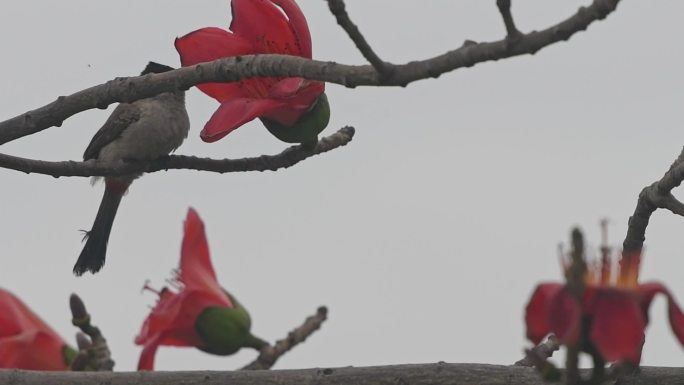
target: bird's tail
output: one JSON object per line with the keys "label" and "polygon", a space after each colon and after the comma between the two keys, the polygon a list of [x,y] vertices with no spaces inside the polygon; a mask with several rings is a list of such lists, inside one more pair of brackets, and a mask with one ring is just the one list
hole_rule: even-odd
{"label": "bird's tail", "polygon": [[86,233],[85,238],[86,242],[73,269],[75,275],[80,276],[87,271],[94,273],[98,272],[104,266],[108,241],[116,213],[126,188],[122,188],[118,183],[107,183],[104,194],[95,219],[92,229]]}

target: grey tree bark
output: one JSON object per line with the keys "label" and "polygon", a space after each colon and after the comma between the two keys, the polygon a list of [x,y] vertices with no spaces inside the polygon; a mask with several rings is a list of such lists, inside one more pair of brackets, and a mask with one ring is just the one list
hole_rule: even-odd
{"label": "grey tree bark", "polygon": [[[212,385],[476,385],[545,385],[535,370],[527,367],[475,364],[459,364],[437,363],[429,364],[364,367],[325,368],[294,370],[270,370],[217,372],[213,371],[173,372],[37,372],[13,370],[0,371],[0,384],[19,385],[97,385],[101,384],[116,385],[189,385],[193,384]],[[684,385],[684,368],[644,367],[639,375],[621,380],[621,385]]]}

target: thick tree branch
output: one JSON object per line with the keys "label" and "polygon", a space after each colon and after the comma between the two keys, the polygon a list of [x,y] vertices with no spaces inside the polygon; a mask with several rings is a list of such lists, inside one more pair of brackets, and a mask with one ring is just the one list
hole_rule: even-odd
{"label": "thick tree branch", "polygon": [[684,179],[684,148],[679,156],[673,163],[661,179],[644,188],[639,195],[635,210],[628,223],[628,228],[626,237],[623,243],[623,254],[628,255],[632,253],[641,251],[645,240],[645,233],[651,216],[656,209],[661,208],[666,209],[680,216],[684,216],[684,205],[671,194],[672,190],[680,185]]}
{"label": "thick tree branch", "polygon": [[[176,372],[41,372],[14,370],[0,370],[0,383],[16,385],[92,385],[98,384],[119,385],[184,385],[191,384],[214,385],[383,385],[409,384],[414,385],[546,385],[534,368],[477,364],[455,364],[439,363],[437,364],[404,365],[369,367],[353,367],[318,369],[216,372],[210,371]],[[684,381],[684,368],[658,367],[643,367],[640,374],[624,382],[633,385],[681,385]]]}
{"label": "thick tree branch", "polygon": [[352,140],[355,132],[354,128],[348,126],[342,128],[337,132],[327,137],[321,138],[313,150],[301,145],[292,146],[277,155],[263,155],[258,157],[237,159],[220,159],[200,158],[192,156],[168,156],[149,162],[126,162],[104,163],[93,160],[83,162],[69,161],[59,161],[55,162],[29,159],[0,154],[0,168],[12,169],[26,173],[36,173],[50,175],[54,177],[73,176],[85,177],[123,175],[144,172],[150,173],[162,170],[177,169],[186,169],[215,172],[219,173],[276,170],[290,167],[312,156],[330,151],[347,144]]}
{"label": "thick tree branch", "polygon": [[337,22],[345,31],[361,53],[375,69],[381,77],[386,77],[393,69],[393,65],[384,61],[377,55],[361,33],[357,26],[351,20],[346,10],[346,6],[343,0],[327,0],[331,12],[335,17]]}
{"label": "thick tree branch", "polygon": [[267,346],[262,349],[256,360],[242,368],[242,370],[263,370],[270,369],[276,362],[279,358],[296,346],[304,342],[310,336],[321,327],[322,323],[327,319],[328,309],[322,306],[317,309],[317,313],[307,318],[302,325],[291,331],[285,339],[280,340],[273,346]]}
{"label": "thick tree branch", "polygon": [[507,38],[498,41],[479,43],[470,42],[457,49],[426,60],[414,61],[401,65],[393,65],[393,70],[389,76],[382,76],[370,65],[354,66],[281,55],[252,55],[227,58],[163,73],[127,78],[118,78],[101,85],[95,86],[68,96],[61,96],[54,102],[0,123],[0,145],[40,131],[53,126],[60,126],[64,120],[77,113],[94,108],[105,108],[110,104],[118,102],[129,102],[161,93],[179,89],[187,89],[197,84],[209,82],[234,82],[242,79],[256,77],[293,76],[339,84],[349,87],[364,86],[405,86],[412,82],[429,78],[435,78],[447,72],[485,62],[526,54],[532,54],[549,45],[566,40],[576,33],[585,29],[593,22],[604,18],[615,10],[621,0],[594,0],[590,6],[580,8],[578,12],[567,19],[544,30],[523,34],[512,42]]}

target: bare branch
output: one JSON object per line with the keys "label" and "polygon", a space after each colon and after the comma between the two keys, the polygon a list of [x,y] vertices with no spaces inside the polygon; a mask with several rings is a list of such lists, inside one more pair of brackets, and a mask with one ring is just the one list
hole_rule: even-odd
{"label": "bare branch", "polygon": [[[90,338],[82,332],[77,332],[76,337],[78,351],[77,355],[72,362],[70,366],[70,370],[75,371],[83,371],[88,370],[88,366],[91,360],[91,356],[90,352],[92,347],[92,343]],[[73,314],[73,308],[72,311],[72,318],[77,318]]]}
{"label": "bare branch", "polygon": [[[574,228],[571,232],[571,249],[570,253],[571,259],[571,263],[569,268],[566,272],[566,286],[578,304],[582,304],[582,299],[584,295],[585,285],[584,278],[587,271],[587,267],[585,259],[585,246],[582,232],[578,228]],[[566,344],[566,380],[567,384],[579,384],[580,379],[579,360],[580,346],[577,344]],[[581,334],[578,340],[584,340],[584,335]],[[584,332],[584,328],[580,328],[580,334]]]}
{"label": "bare branch", "polygon": [[526,352],[526,357],[514,363],[514,365],[519,366],[533,367],[542,362],[546,362],[547,359],[552,357],[554,353],[560,349],[560,344],[558,340],[554,335],[550,335],[546,340]]}
{"label": "bare branch", "polygon": [[677,215],[684,216],[684,205],[671,194],[672,190],[680,185],[684,179],[684,148],[679,156],[673,163],[661,179],[644,188],[639,195],[635,210],[628,223],[628,228],[626,237],[623,243],[623,254],[628,255],[632,253],[641,251],[645,240],[645,233],[651,216],[657,208],[667,209]]}
{"label": "bare branch", "polygon": [[[317,369],[253,371],[228,371],[224,372],[206,371],[174,372],[48,372],[13,370],[0,370],[0,383],[18,385],[94,385],[98,384],[121,385],[182,385],[191,384],[214,385],[300,385],[305,384],[328,385],[395,385],[400,384],[423,385],[509,385],[513,384],[542,385],[546,384],[534,369],[525,367],[477,364],[439,364],[400,365],[369,367],[353,367]],[[640,374],[630,378],[629,385],[681,385],[684,381],[684,368],[668,367],[643,367]]]}
{"label": "bare branch", "polygon": [[552,357],[555,351],[560,350],[560,344],[556,337],[552,334],[544,341],[531,349],[526,349],[525,353],[526,353],[525,357],[514,364],[515,366],[530,367],[534,367],[537,371],[542,379],[548,382],[558,382],[562,377],[561,371],[552,363],[548,359]]}
{"label": "bare branch", "polygon": [[518,37],[522,34],[517,28],[514,22],[511,11],[511,0],[497,0],[497,6],[503,18],[504,23],[507,31],[507,36],[509,39]]}
{"label": "bare branch", "polygon": [[376,70],[381,77],[386,77],[393,69],[393,65],[382,60],[374,51],[370,46],[356,25],[352,21],[346,11],[344,0],[327,0],[330,10],[335,17],[338,23],[348,35],[362,54]]}
{"label": "bare branch", "polygon": [[95,86],[68,96],[61,96],[54,102],[0,123],[0,145],[37,132],[52,126],[59,126],[71,115],[93,108],[105,108],[110,104],[118,102],[128,102],[179,89],[187,89],[197,84],[211,82],[234,82],[241,79],[257,77],[299,77],[339,84],[349,87],[364,86],[405,86],[412,82],[429,78],[435,78],[447,72],[485,62],[526,54],[532,54],[549,45],[566,40],[576,33],[585,29],[593,22],[604,18],[615,10],[621,0],[594,0],[590,6],[580,8],[577,13],[565,20],[544,30],[523,34],[512,43],[508,38],[499,41],[479,43],[470,42],[457,49],[429,59],[394,66],[390,76],[381,76],[372,65],[353,66],[283,55],[252,55],[227,58],[167,72],[128,78],[118,78],[101,85]]}
{"label": "bare branch", "polygon": [[200,158],[192,156],[168,156],[149,162],[126,162],[104,163],[93,160],[83,162],[69,161],[61,161],[55,162],[29,159],[0,154],[0,167],[30,173],[36,173],[60,177],[116,176],[144,172],[150,173],[163,170],[178,169],[186,169],[215,172],[219,173],[276,170],[290,167],[312,156],[330,151],[347,144],[352,140],[355,132],[353,127],[346,126],[330,136],[321,138],[315,148],[311,149],[302,145],[291,146],[280,153],[275,155],[263,155],[258,157],[237,159],[218,159]]}
{"label": "bare branch", "polygon": [[89,365],[84,365],[82,352],[85,350],[88,364],[92,364],[96,371],[112,371],[115,364],[111,357],[111,353],[106,340],[99,329],[91,324],[91,318],[86,309],[85,305],[78,295],[72,294],[70,298],[70,306],[72,314],[72,321],[73,325],[79,327],[83,333],[90,337],[90,341],[79,341],[79,357],[76,361],[74,368],[84,368]]}
{"label": "bare branch", "polygon": [[296,346],[303,342],[312,334],[320,328],[322,324],[327,318],[328,309],[322,306],[317,309],[317,313],[307,318],[302,325],[290,332],[286,338],[278,341],[274,346],[267,346],[262,349],[256,360],[242,368],[242,370],[255,370],[270,369],[280,357]]}

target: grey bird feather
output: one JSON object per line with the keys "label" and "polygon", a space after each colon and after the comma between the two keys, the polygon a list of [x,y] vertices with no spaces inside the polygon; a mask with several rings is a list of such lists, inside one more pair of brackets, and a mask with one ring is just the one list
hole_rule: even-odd
{"label": "grey bird feather", "polygon": [[117,106],[113,112],[104,124],[93,137],[90,142],[83,155],[83,160],[97,159],[102,148],[116,139],[121,136],[121,134],[126,128],[140,119],[141,113],[140,108],[135,104],[125,103]]}

